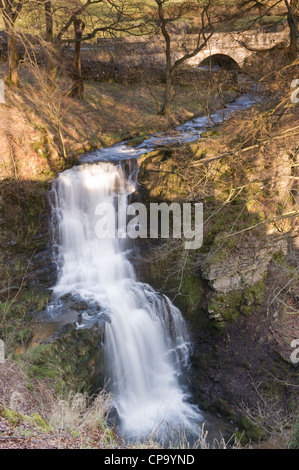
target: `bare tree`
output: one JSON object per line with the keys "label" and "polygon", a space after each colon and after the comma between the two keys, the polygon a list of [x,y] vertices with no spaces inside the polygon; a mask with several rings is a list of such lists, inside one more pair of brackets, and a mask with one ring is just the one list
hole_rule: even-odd
{"label": "bare tree", "polygon": [[[64,41],[64,37],[68,32],[71,26],[77,24],[78,18],[92,5],[102,3],[104,0],[88,0],[83,3],[79,1],[65,2],[62,6],[61,4],[57,5],[53,4],[53,0],[45,0],[44,4],[46,25],[45,38],[48,44],[48,51],[47,68],[49,76],[52,81],[55,81],[57,73],[59,60],[59,55],[61,46]],[[56,13],[62,9],[64,13],[65,20],[56,21],[59,25],[57,31],[54,33],[54,19]],[[78,36],[76,26],[75,29],[75,43],[78,43]]]}
{"label": "bare tree", "polygon": [[75,33],[75,39],[76,39],[74,56],[73,69],[73,82],[72,93],[71,91],[72,96],[81,99],[83,98],[84,89],[83,78],[82,80],[81,59],[80,52],[81,48],[81,44],[82,36],[85,28],[85,24],[80,18],[75,18],[73,21]]}
{"label": "bare tree", "polygon": [[45,35],[45,40],[49,46],[47,49],[47,69],[49,76],[51,80],[55,80],[55,78],[57,71],[57,60],[55,60],[55,47],[53,47],[54,43],[54,26],[53,9],[51,0],[44,0],[45,18],[45,28],[46,26]]}
{"label": "bare tree", "polygon": [[[173,86],[173,78],[175,70],[181,65],[189,59],[193,57],[197,54],[204,48],[214,32],[213,26],[210,16],[210,12],[212,0],[199,0],[196,2],[185,1],[180,4],[166,5],[170,1],[166,0],[155,0],[157,7],[158,24],[165,41],[166,75],[166,83],[164,101],[161,111],[161,115],[169,116],[171,113],[171,108],[174,97]],[[174,61],[173,56],[172,45],[173,37],[170,31],[170,27],[185,14],[191,11],[198,11],[201,16],[201,28],[194,43],[189,47],[184,46],[184,52],[182,56]]]}
{"label": "bare tree", "polygon": [[17,50],[15,27],[16,21],[19,16],[25,1],[11,0],[0,0],[0,8],[3,18],[7,35],[7,45],[8,49],[7,58],[7,71],[6,82],[16,86],[18,85],[18,66],[19,60]]}
{"label": "bare tree", "polygon": [[[299,29],[298,25],[299,17],[299,0],[279,0],[275,1],[265,0],[241,0],[237,3],[236,1],[237,11],[234,15],[234,19],[240,18],[246,14],[253,11],[258,11],[258,16],[252,20],[248,22],[247,29],[250,29],[254,27],[258,21],[270,13],[276,7],[286,7],[285,16],[288,24],[290,41],[289,50],[289,56],[291,60],[295,60],[297,58],[299,49]],[[228,17],[230,13],[224,14],[224,18]]]}
{"label": "bare tree", "polygon": [[[138,7],[134,4],[133,6],[127,1],[120,2],[116,0],[88,0],[84,2],[77,0],[71,2],[65,2],[64,9],[64,20],[59,22],[60,26],[55,34],[53,32],[53,24],[56,12],[60,12],[60,7],[54,8],[53,0],[46,0],[45,5],[46,27],[46,40],[48,44],[48,64],[47,68],[50,79],[55,82],[59,61],[59,56],[62,45],[74,45],[73,78],[72,95],[81,98],[83,97],[83,83],[81,69],[81,46],[82,42],[88,42],[93,40],[100,34],[107,34],[112,36],[118,33],[123,33],[132,34],[135,30],[139,31],[145,21],[138,14]],[[95,16],[89,7],[98,4],[102,4],[105,13],[101,18],[101,13]],[[69,31],[72,24],[74,28],[74,35]]]}

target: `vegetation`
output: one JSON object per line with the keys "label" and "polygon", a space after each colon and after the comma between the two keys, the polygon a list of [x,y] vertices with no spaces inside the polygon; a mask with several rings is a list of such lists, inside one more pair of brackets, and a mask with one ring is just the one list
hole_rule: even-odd
{"label": "vegetation", "polygon": [[[77,330],[74,325],[47,325],[40,333],[38,319],[47,305],[56,271],[46,250],[49,239],[49,188],[57,173],[75,164],[80,154],[125,140],[135,147],[152,133],[163,131],[194,117],[211,114],[238,96],[241,91],[237,82],[224,83],[224,73],[207,72],[202,81],[177,79],[176,72],[183,70],[186,61],[202,49],[215,32],[246,31],[258,27],[267,30],[288,27],[290,44],[256,53],[243,72],[261,87],[261,103],[204,133],[197,142],[160,148],[140,158],[140,192],[145,201],[204,202],[204,243],[201,249],[188,253],[176,239],[143,247],[147,264],[141,276],[169,294],[183,311],[190,325],[198,349],[193,358],[197,373],[190,377],[199,405],[233,422],[238,431],[215,445],[221,448],[247,446],[278,436],[283,442],[275,446],[298,448],[297,389],[296,365],[290,362],[290,343],[297,334],[296,321],[298,314],[298,226],[298,172],[298,104],[291,101],[290,83],[298,78],[298,0],[273,1],[229,0],[172,1],[36,0],[0,0],[2,27],[0,77],[6,80],[5,103],[1,103],[0,138],[0,337],[5,342],[7,362],[0,365],[0,411],[0,423],[9,428],[9,435],[1,431],[0,447],[11,436],[24,439],[32,448],[40,435],[45,448],[49,439],[51,448],[114,448],[132,445],[119,441],[111,421],[111,397],[105,391],[102,350],[99,346],[99,329]],[[115,49],[123,37],[146,37],[148,41],[158,38],[166,45],[162,62],[163,80],[147,76],[148,70],[142,63],[139,80],[117,79],[117,73],[102,81],[84,74],[84,68],[93,58],[100,67],[108,64],[115,69],[132,69],[136,51],[119,65],[116,53],[104,52],[105,64],[97,58],[97,40],[114,39]],[[173,59],[174,37],[179,35],[183,42],[192,32],[196,43],[185,49],[181,57]],[[202,448],[212,447],[203,428],[198,445]],[[160,447],[153,440],[134,447]],[[235,401],[240,389],[245,395],[241,403]],[[179,447],[189,446],[183,436]]]}

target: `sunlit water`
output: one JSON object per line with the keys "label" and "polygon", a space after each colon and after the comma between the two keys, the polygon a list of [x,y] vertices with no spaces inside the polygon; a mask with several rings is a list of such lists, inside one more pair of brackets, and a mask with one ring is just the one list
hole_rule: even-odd
{"label": "sunlit water", "polygon": [[222,109],[208,116],[201,116],[193,119],[177,127],[170,133],[157,133],[144,140],[141,144],[135,147],[127,146],[125,141],[108,148],[100,149],[82,156],[79,162],[84,163],[103,161],[110,161],[112,160],[119,161],[130,158],[137,158],[142,155],[150,152],[159,147],[171,144],[178,144],[186,142],[192,142],[198,140],[203,133],[217,124],[221,123],[225,120],[230,118],[235,112],[249,108],[261,98],[250,94],[245,94],[228,104]]}

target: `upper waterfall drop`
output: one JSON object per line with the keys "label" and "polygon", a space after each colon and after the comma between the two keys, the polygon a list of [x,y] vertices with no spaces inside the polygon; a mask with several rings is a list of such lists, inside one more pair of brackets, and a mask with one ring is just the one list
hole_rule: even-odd
{"label": "upper waterfall drop", "polygon": [[[185,323],[180,311],[163,295],[156,292],[148,285],[138,281],[127,255],[126,240],[117,237],[99,238],[95,229],[98,218],[95,211],[99,204],[115,204],[116,197],[122,194],[122,201],[127,204],[129,194],[134,191],[133,178],[126,174],[122,166],[102,162],[97,164],[86,164],[67,170],[59,175],[53,186],[54,193],[53,214],[56,223],[55,246],[59,269],[58,280],[53,292],[58,302],[66,293],[76,295],[94,308],[92,317],[86,313],[83,322],[97,321],[105,317],[104,347],[106,367],[106,378],[114,397],[114,405],[118,415],[120,433],[130,439],[144,439],[152,435],[162,440],[173,439],[173,433],[180,431],[198,437],[201,415],[197,407],[188,403],[188,392],[180,383],[180,375],[189,362],[190,346]],[[49,312],[55,316],[59,315],[59,309],[54,306]]]}

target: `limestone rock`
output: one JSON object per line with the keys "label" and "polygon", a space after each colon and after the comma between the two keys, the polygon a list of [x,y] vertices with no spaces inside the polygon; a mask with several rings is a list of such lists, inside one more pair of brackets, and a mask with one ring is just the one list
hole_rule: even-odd
{"label": "limestone rock", "polygon": [[202,275],[204,279],[208,280],[211,287],[217,292],[226,293],[235,290],[245,289],[255,284],[263,279],[273,254],[280,252],[286,253],[287,247],[287,241],[283,240],[275,241],[272,239],[265,244],[262,240],[254,239],[247,245],[247,249],[239,252],[233,253],[225,260],[221,260],[213,261],[213,257],[208,253],[202,265]]}

